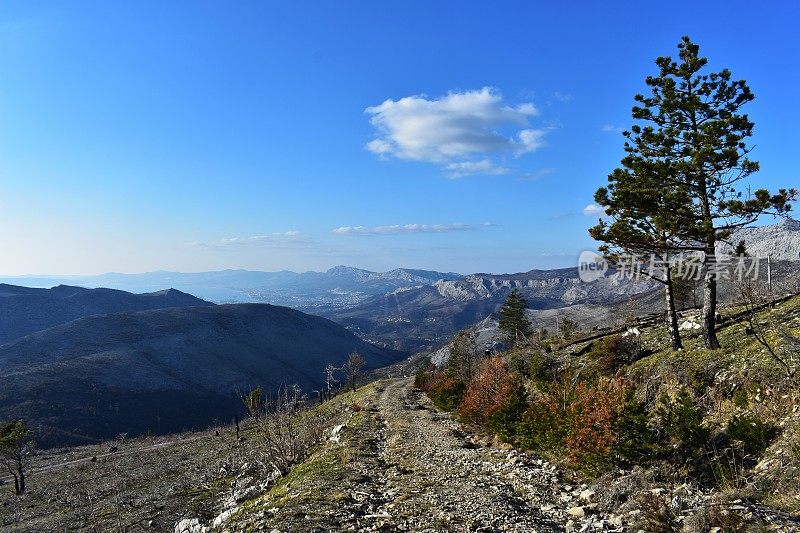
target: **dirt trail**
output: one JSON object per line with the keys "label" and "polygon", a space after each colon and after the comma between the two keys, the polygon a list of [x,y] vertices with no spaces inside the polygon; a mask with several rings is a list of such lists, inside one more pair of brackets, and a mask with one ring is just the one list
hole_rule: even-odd
{"label": "dirt trail", "polygon": [[543,465],[529,464],[516,452],[477,446],[465,438],[451,417],[432,408],[428,399],[412,387],[410,379],[391,381],[379,396],[378,409],[386,424],[386,439],[383,460],[389,467],[385,473],[386,492],[394,496],[379,510],[397,519],[392,524],[403,530],[438,529],[473,531],[562,531],[560,516],[547,512],[556,507],[549,500],[559,486],[556,473]]}
{"label": "dirt trail", "polygon": [[558,473],[552,466],[514,451],[475,444],[449,415],[434,408],[428,398],[413,388],[411,378],[383,382],[374,388],[342,431],[341,443],[328,443],[325,449],[297,470],[310,473],[288,477],[285,484],[260,500],[245,506],[240,514],[221,529],[228,531],[402,531],[537,532],[564,531],[569,518]]}

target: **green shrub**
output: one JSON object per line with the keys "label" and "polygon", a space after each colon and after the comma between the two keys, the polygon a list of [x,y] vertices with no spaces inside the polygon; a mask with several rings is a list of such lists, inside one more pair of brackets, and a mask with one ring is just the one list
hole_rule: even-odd
{"label": "green shrub", "polygon": [[545,352],[532,356],[529,363],[528,375],[539,390],[544,390],[549,383],[553,382],[556,378],[556,364],[552,357],[549,353]]}
{"label": "green shrub", "polygon": [[739,416],[734,416],[728,424],[727,429],[728,434],[733,440],[741,443],[746,453],[758,454],[762,452],[769,444],[775,435],[776,427],[772,424],[763,420],[757,416],[746,414]]}
{"label": "green shrub", "polygon": [[464,382],[451,377],[443,377],[430,384],[427,391],[428,395],[436,406],[447,411],[455,411],[460,404],[463,398],[466,386]]}
{"label": "green shrub", "polygon": [[614,374],[622,367],[636,361],[641,355],[643,350],[639,339],[637,335],[612,335],[604,338],[596,342],[587,356],[596,362],[603,373],[608,374]]}
{"label": "green shrub", "polygon": [[430,365],[427,367],[423,367],[418,370],[415,375],[414,386],[420,390],[427,391],[428,388],[434,377],[436,369],[434,365]]}
{"label": "green shrub", "polygon": [[710,438],[710,431],[704,426],[702,413],[698,410],[690,393],[682,390],[673,401],[667,395],[662,396],[660,403],[656,411],[661,423],[661,427],[664,434],[683,459],[696,458],[704,449]]}
{"label": "green shrub", "polygon": [[522,416],[528,406],[527,392],[521,382],[514,381],[511,385],[506,398],[501,407],[489,416],[487,422],[487,428],[499,436],[503,440],[507,442],[512,441],[517,434],[517,429]]}
{"label": "green shrub", "polygon": [[789,451],[792,457],[796,462],[800,462],[800,437],[796,434],[790,441],[789,447]]}
{"label": "green shrub", "polygon": [[522,415],[517,431],[519,441],[522,447],[542,452],[557,452],[565,447],[566,438],[570,430],[571,424],[569,412],[561,404],[553,391],[547,391],[543,396],[532,403]]}
{"label": "green shrub", "polygon": [[735,390],[732,396],[732,401],[735,406],[745,410],[749,405],[749,401],[748,394],[746,390],[742,388]]}
{"label": "green shrub", "polygon": [[259,416],[262,412],[264,408],[264,394],[262,386],[258,386],[251,390],[243,399],[246,408],[251,416]]}
{"label": "green shrub", "polygon": [[619,461],[629,465],[638,464],[652,458],[660,452],[656,434],[649,422],[648,414],[644,404],[636,400],[633,387],[626,391],[625,404],[616,421],[617,442],[614,447]]}
{"label": "green shrub", "polygon": [[705,366],[699,367],[690,366],[687,370],[688,377],[690,386],[698,393],[701,394],[714,384],[715,380],[716,370]]}

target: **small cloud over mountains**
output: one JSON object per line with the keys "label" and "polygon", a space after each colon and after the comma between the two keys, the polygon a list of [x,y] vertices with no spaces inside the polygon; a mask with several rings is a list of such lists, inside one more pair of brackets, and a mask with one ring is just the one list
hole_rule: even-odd
{"label": "small cloud over mountains", "polygon": [[495,225],[488,222],[483,224],[466,224],[462,223],[440,224],[429,225],[423,224],[387,225],[371,227],[363,226],[342,226],[333,230],[333,234],[342,235],[369,236],[374,235],[397,235],[404,234],[437,233],[468,231],[472,231],[493,226]]}
{"label": "small cloud over mountains", "polygon": [[282,244],[299,240],[301,236],[301,232],[294,230],[283,232],[276,232],[268,234],[239,237],[233,237],[221,239],[214,241],[198,241],[187,243],[184,246],[199,248],[222,248],[232,246],[248,246],[268,244]]}
{"label": "small cloud over mountains", "polygon": [[448,172],[448,177],[453,178],[458,178],[473,174],[496,175],[500,175],[509,173],[510,169],[506,167],[495,165],[490,159],[483,159],[479,161],[473,161],[453,163],[446,165]]}
{"label": "small cloud over mountains", "polygon": [[539,115],[538,109],[530,101],[513,106],[505,103],[501,94],[492,88],[485,87],[479,90],[449,93],[438,98],[429,98],[424,95],[409,96],[396,100],[388,99],[379,105],[366,108],[365,112],[370,115],[370,122],[377,130],[377,137],[365,145],[368,150],[382,157],[392,157],[403,160],[425,162],[441,165],[451,178],[475,174],[504,174],[511,171],[496,160],[505,156],[517,157],[536,150],[542,145],[547,128],[531,128],[530,119]]}

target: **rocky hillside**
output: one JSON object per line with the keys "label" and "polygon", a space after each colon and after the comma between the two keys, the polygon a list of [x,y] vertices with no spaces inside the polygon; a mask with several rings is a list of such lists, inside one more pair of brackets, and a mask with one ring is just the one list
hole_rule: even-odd
{"label": "rocky hillside", "polygon": [[0,484],[0,527],[9,532],[113,529],[191,533],[247,531],[511,531],[565,531],[564,525],[592,524],[595,531],[620,531],[621,518],[611,514],[589,513],[581,506],[597,494],[570,474],[539,458],[498,445],[489,438],[470,433],[449,415],[436,409],[424,395],[413,389],[410,378],[372,383],[354,393],[345,393],[312,412],[315,416],[324,409],[321,437],[285,477],[278,476],[263,462],[270,454],[259,423],[244,420],[239,438],[233,426],[223,426],[214,431],[144,439],[119,440],[99,446],[86,446],[35,455],[29,477],[29,492],[24,501]]}
{"label": "rocky hillside", "polygon": [[174,307],[207,306],[214,305],[191,295],[172,289],[143,294],[133,294],[119,290],[102,288],[96,289],[88,289],[81,287],[61,285],[48,289],[26,287],[4,284],[0,284],[0,345],[28,334],[86,316],[133,311],[141,311]]}
{"label": "rocky hillside", "polygon": [[800,260],[800,220],[786,219],[775,224],[759,227],[741,229],[736,232],[728,239],[729,243],[724,243],[719,246],[718,253],[732,254],[735,246],[739,241],[744,241],[749,255],[761,257],[771,256],[772,259],[778,259],[795,261]]}
{"label": "rocky hillside", "polygon": [[160,433],[204,427],[216,420],[230,420],[243,406],[239,395],[261,384],[268,392],[282,385],[297,384],[307,390],[320,387],[326,364],[341,365],[351,351],[362,353],[368,369],[392,363],[404,354],[374,347],[331,321],[287,308],[261,304],[241,304],[167,309],[87,317],[35,333],[0,346],[0,419],[25,418],[37,429],[41,443],[89,442],[123,433],[134,435],[149,431]]}
{"label": "rocky hillside", "polygon": [[[633,282],[614,276],[604,277],[590,283],[579,280],[577,268],[556,270],[536,270],[524,273],[508,275],[474,274],[459,280],[440,280],[433,285],[400,290],[387,294],[373,297],[354,307],[330,312],[324,314],[365,338],[398,349],[409,351],[423,350],[443,343],[459,330],[479,322],[498,311],[512,289],[516,288],[522,291],[533,311],[554,310],[550,313],[541,313],[543,325],[548,314],[554,324],[556,311],[574,306],[575,315],[587,314],[587,322],[598,322],[597,318],[607,315],[609,309],[625,307],[625,303],[653,293],[660,288],[652,281]],[[638,305],[632,307],[644,312],[651,312],[650,305],[645,309]]]}

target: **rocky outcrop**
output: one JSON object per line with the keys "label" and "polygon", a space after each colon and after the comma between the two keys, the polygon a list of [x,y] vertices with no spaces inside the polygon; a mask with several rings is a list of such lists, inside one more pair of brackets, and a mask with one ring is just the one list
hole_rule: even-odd
{"label": "rocky outcrop", "polygon": [[800,220],[786,219],[775,224],[759,227],[747,228],[736,231],[725,243],[719,243],[717,250],[717,254],[733,254],[735,245],[741,241],[745,242],[747,253],[754,257],[765,257],[769,256],[773,259],[778,259],[795,261],[800,260]]}
{"label": "rocky outcrop", "polygon": [[617,301],[652,289],[656,286],[654,282],[646,280],[632,282],[622,277],[611,274],[589,283],[581,281],[576,268],[555,271],[552,277],[541,277],[540,272],[497,276],[478,274],[469,275],[462,280],[437,281],[434,285],[440,296],[459,301],[465,301],[505,297],[512,289],[519,289],[531,301],[545,301],[560,302],[565,305],[586,301],[608,302]]}

